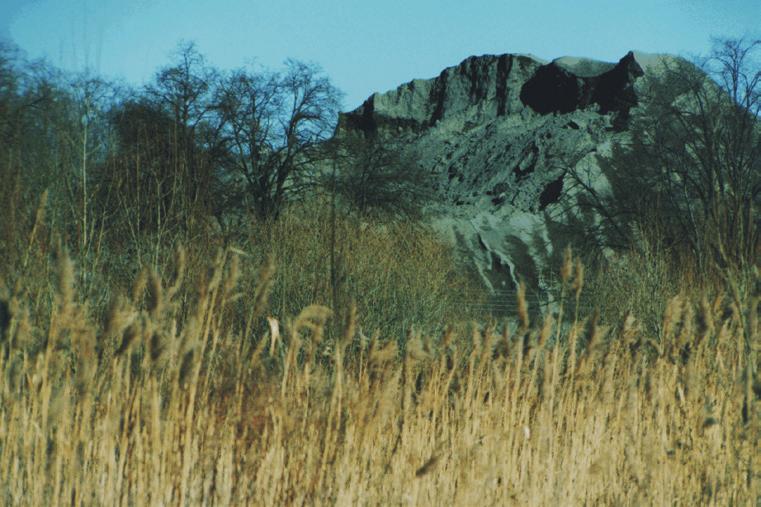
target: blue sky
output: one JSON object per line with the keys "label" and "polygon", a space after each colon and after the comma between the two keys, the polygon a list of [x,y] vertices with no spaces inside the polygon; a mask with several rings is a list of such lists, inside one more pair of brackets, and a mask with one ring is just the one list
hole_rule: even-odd
{"label": "blue sky", "polygon": [[0,0],[0,37],[13,40],[33,58],[44,57],[57,66],[72,70],[90,69],[102,75],[138,84],[148,81],[157,68],[166,63],[180,40],[194,40],[211,63],[221,68],[234,68],[251,61],[275,68],[287,57],[319,63],[345,95],[345,109],[353,109],[374,91],[385,91],[411,79],[432,77],[470,55],[512,52],[531,53],[547,59],[569,55],[616,61],[630,49],[688,55],[707,52],[711,36],[761,36],[761,0],[437,0],[372,0],[226,0]]}

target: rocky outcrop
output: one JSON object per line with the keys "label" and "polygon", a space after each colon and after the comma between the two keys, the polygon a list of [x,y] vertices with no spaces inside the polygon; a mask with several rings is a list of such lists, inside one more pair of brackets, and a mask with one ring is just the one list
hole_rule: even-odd
{"label": "rocky outcrop", "polygon": [[430,80],[413,80],[392,91],[383,94],[377,93],[368,98],[360,108],[340,116],[339,130],[358,130],[373,134],[379,130],[389,133],[427,130],[441,121],[465,114],[481,121],[511,114],[524,107],[519,97],[520,85],[542,65],[530,56],[509,55],[472,57],[465,60],[458,66],[445,69],[438,77]]}
{"label": "rocky outcrop", "polygon": [[[559,113],[566,114],[595,105],[599,107],[600,114],[615,113],[618,120],[627,118],[631,108],[637,105],[637,98],[634,88],[635,79],[645,74],[635,59],[634,53],[630,52],[615,66],[599,74],[594,75],[578,75],[561,62],[555,62],[542,66],[522,87],[520,95],[522,102],[541,114]],[[623,122],[619,121],[617,125],[624,127]]]}
{"label": "rocky outcrop", "polygon": [[545,297],[543,289],[550,283],[548,265],[565,247],[564,222],[578,188],[566,178],[570,170],[587,173],[591,185],[602,187],[608,184],[598,165],[598,156],[605,156],[617,136],[624,135],[631,109],[638,105],[637,80],[665,57],[628,53],[617,64],[566,57],[547,62],[531,56],[507,54],[473,57],[442,71],[437,78],[409,82],[390,92],[373,94],[358,109],[341,115],[336,136],[365,136],[383,142],[396,140],[413,152],[420,165],[435,175],[441,198],[433,224],[472,260],[481,274],[488,289],[497,294],[513,288],[518,278],[525,280],[538,298]]}

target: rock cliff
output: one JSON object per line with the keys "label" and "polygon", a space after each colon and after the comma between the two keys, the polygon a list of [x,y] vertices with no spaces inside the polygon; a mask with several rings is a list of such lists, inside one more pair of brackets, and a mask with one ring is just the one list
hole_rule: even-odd
{"label": "rock cliff", "polygon": [[[410,149],[421,166],[435,175],[440,198],[432,223],[473,261],[488,288],[496,299],[513,290],[518,279],[524,279],[537,300],[548,298],[544,290],[552,280],[551,260],[558,257],[569,238],[565,231],[568,220],[578,220],[567,213],[578,189],[568,179],[569,170],[587,175],[589,184],[598,188],[609,185],[598,164],[598,157],[607,155],[615,138],[625,134],[630,111],[638,105],[637,81],[647,72],[651,72],[668,57],[630,52],[616,64],[566,56],[547,63],[533,56],[511,54],[470,57],[458,65],[444,70],[434,79],[411,81],[390,92],[373,94],[359,108],[341,115],[336,136],[362,135],[383,142],[396,141]],[[583,217],[593,223],[596,217]]]}

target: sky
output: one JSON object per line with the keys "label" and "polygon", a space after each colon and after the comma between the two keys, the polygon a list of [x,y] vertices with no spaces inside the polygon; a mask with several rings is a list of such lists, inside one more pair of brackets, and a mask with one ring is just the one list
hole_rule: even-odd
{"label": "sky", "polygon": [[44,58],[51,64],[72,71],[89,70],[103,76],[139,85],[149,81],[159,67],[167,64],[180,41],[193,41],[213,66],[230,70],[252,62],[277,69],[287,57],[319,64],[344,94],[344,110],[355,109],[373,92],[386,91],[415,78],[428,78],[474,54],[530,53],[548,60],[567,55],[617,61],[631,49],[688,56],[709,52],[712,37],[761,37],[761,0],[322,0],[0,0],[0,37],[18,45],[31,58]]}

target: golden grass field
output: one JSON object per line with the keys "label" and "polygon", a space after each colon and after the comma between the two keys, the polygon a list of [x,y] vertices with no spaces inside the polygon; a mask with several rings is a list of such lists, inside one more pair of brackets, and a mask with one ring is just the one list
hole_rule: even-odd
{"label": "golden grass field", "polygon": [[[653,333],[631,312],[610,323],[576,311],[585,288],[583,266],[568,255],[561,271],[563,306],[551,316],[535,317],[520,290],[517,295],[518,314],[505,320],[447,327],[443,333],[412,324],[404,340],[363,325],[363,311],[371,312],[372,303],[347,303],[333,314],[325,305],[307,304],[294,317],[280,312],[286,306],[267,303],[285,290],[275,277],[279,262],[265,263],[252,284],[240,273],[260,268],[238,248],[224,248],[204,266],[192,265],[181,248],[164,267],[143,267],[128,291],[110,293],[103,311],[95,309],[93,290],[84,295],[82,272],[62,247],[56,254],[40,253],[34,230],[16,280],[0,280],[0,339],[0,496],[3,505],[757,505],[761,498],[761,390],[759,379],[758,274],[730,281],[722,291],[693,290],[662,298],[667,307]],[[304,286],[301,296],[319,303],[326,287]],[[372,243],[366,251],[387,251]],[[96,280],[106,268],[91,270]]]}

